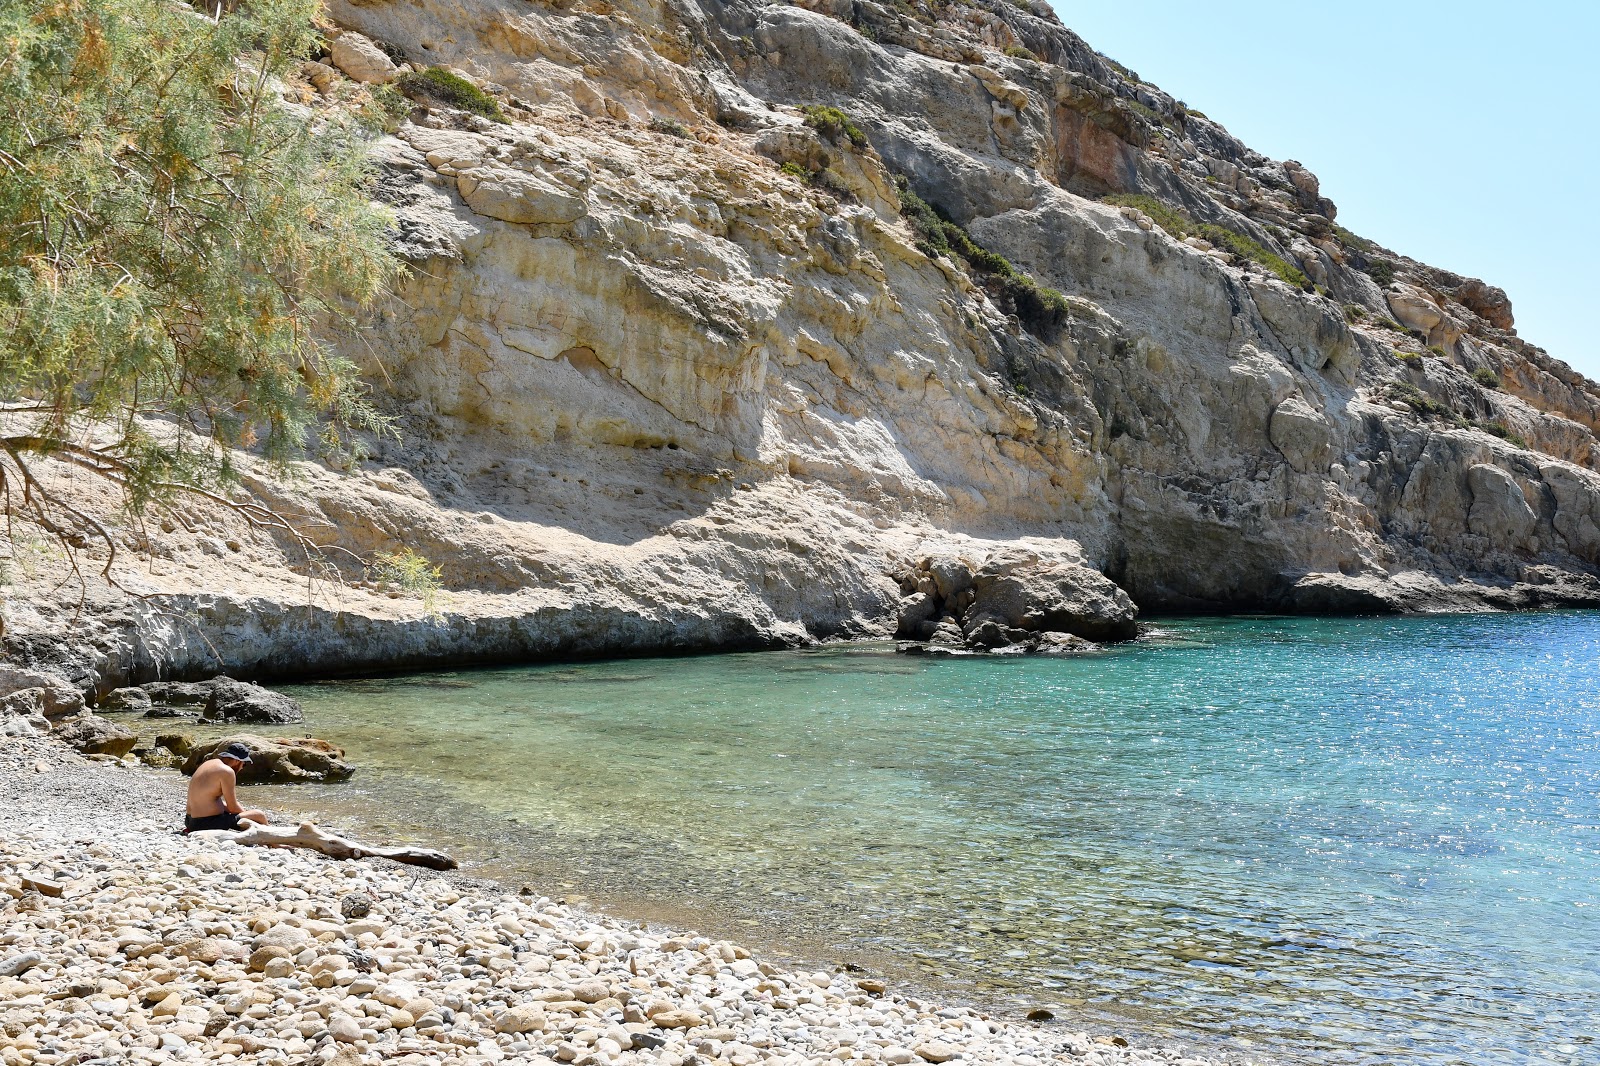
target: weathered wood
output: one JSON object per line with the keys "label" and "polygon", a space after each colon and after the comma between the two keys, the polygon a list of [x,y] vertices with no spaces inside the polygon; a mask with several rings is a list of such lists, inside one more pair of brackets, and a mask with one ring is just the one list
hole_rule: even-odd
{"label": "weathered wood", "polygon": [[376,857],[437,870],[457,869],[458,863],[446,853],[426,848],[376,846],[349,839],[326,831],[309,822],[302,822],[296,827],[254,824],[241,831],[211,830],[195,832],[190,836],[223,839],[242,846],[288,847],[312,850],[336,859],[353,859]]}

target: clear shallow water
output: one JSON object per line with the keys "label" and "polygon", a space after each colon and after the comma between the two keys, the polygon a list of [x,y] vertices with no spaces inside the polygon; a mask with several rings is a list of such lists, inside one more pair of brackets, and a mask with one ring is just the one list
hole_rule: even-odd
{"label": "clear shallow water", "polygon": [[345,745],[363,770],[348,786],[294,791],[292,802],[357,814],[398,834],[448,839],[501,874],[526,873],[606,902],[655,901],[659,913],[755,941],[782,937],[916,976],[921,984],[1010,1007],[1042,1005],[1129,1033],[1228,1045],[1260,1057],[1323,1063],[1600,1063],[1600,615],[1560,614],[1391,620],[1216,619],[1164,622],[1157,638],[1090,658],[925,660],[865,649],[594,663],[330,683],[290,690],[307,704],[310,732]]}

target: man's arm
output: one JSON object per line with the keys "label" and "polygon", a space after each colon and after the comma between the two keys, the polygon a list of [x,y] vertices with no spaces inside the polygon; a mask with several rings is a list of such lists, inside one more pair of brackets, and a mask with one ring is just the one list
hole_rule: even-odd
{"label": "man's arm", "polygon": [[242,806],[238,800],[235,793],[236,774],[229,768],[221,781],[222,800],[226,811],[233,814],[239,814],[242,810]]}

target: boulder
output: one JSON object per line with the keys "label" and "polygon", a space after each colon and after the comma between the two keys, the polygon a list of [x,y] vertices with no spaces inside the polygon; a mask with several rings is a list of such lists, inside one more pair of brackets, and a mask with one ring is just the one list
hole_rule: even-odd
{"label": "boulder", "polygon": [[1320,412],[1298,397],[1290,397],[1274,410],[1269,423],[1269,438],[1293,469],[1300,473],[1326,472],[1333,457],[1332,423]]}
{"label": "boulder", "polygon": [[202,706],[208,703],[210,696],[209,682],[170,682],[164,681],[148,683],[140,687],[153,703],[173,707]]}
{"label": "boulder", "polygon": [[129,729],[96,715],[85,715],[64,721],[56,727],[55,733],[58,738],[84,754],[111,755],[119,758],[131,751],[138,741],[138,735]]}
{"label": "boulder", "polygon": [[147,712],[151,710],[153,702],[149,694],[139,687],[117,688],[98,702],[97,709],[102,712]]}
{"label": "boulder", "polygon": [[958,596],[972,586],[973,579],[972,568],[966,560],[955,556],[940,555],[930,557],[923,561],[921,568],[929,573],[933,579],[940,598],[948,600]]}
{"label": "boulder", "polygon": [[1503,289],[1489,285],[1479,279],[1469,279],[1457,290],[1456,295],[1466,307],[1498,329],[1509,331],[1514,329],[1514,318],[1511,300]]}
{"label": "boulder", "polygon": [[183,768],[184,775],[192,775],[201,764],[231,743],[243,743],[252,751],[252,761],[239,770],[239,782],[245,784],[268,783],[332,782],[345,780],[353,775],[355,768],[344,760],[344,750],[324,741],[312,738],[267,738],[245,734],[232,734],[225,737],[198,744],[187,755]]}
{"label": "boulder", "polygon": [[183,758],[187,758],[194,746],[194,739],[186,734],[159,734],[155,739],[155,746]]}
{"label": "boulder", "polygon": [[1127,640],[1137,636],[1137,609],[1126,593],[1104,576],[1088,567],[1060,560],[1045,560],[1027,549],[1009,549],[996,553],[973,577],[974,601],[962,621],[969,641],[987,647],[1004,645],[980,642],[1005,637],[1007,643],[1017,643],[1010,631],[1069,633],[1096,642]]}
{"label": "boulder", "polygon": [[81,715],[86,709],[86,703],[81,693],[59,678],[49,677],[44,685],[19,689],[0,696],[0,719],[12,717],[39,718],[58,720]]}
{"label": "boulder", "polygon": [[935,618],[938,613],[938,603],[931,595],[917,591],[901,600],[898,611],[898,632],[901,636],[914,639],[921,637],[924,626]]}
{"label": "boulder", "polygon": [[63,677],[46,671],[0,663],[0,699],[20,691],[68,684]]}
{"label": "boulder", "polygon": [[587,212],[586,201],[567,190],[528,172],[501,166],[484,166],[463,172],[457,176],[458,189],[469,207],[478,214],[516,224],[566,224],[584,217]]}
{"label": "boulder", "polygon": [[1093,642],[1071,634],[1061,633],[1042,633],[1035,637],[1029,650],[1035,654],[1046,656],[1066,656],[1079,655],[1100,650],[1099,646]]}
{"label": "boulder", "polygon": [[1467,470],[1467,481],[1472,500],[1468,516],[1468,525],[1471,532],[1486,537],[1497,547],[1511,549],[1531,549],[1535,544],[1539,520],[1514,477],[1505,470],[1489,464],[1476,464]]}
{"label": "boulder", "polygon": [[209,697],[202,718],[207,721],[280,724],[292,724],[304,722],[303,711],[298,702],[289,697],[254,684],[238,681],[225,677],[220,677],[209,683]]}
{"label": "boulder", "polygon": [[332,64],[355,81],[371,84],[383,84],[394,80],[399,75],[399,69],[394,61],[373,41],[358,33],[346,31],[333,40],[330,49]]}
{"label": "boulder", "polygon": [[1444,323],[1444,313],[1428,294],[1412,286],[1402,286],[1387,294],[1387,301],[1393,317],[1403,326],[1429,333]]}

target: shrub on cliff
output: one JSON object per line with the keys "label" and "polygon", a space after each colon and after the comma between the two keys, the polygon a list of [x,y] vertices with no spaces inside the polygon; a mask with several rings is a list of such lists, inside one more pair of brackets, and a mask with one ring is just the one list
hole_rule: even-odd
{"label": "shrub on cliff", "polygon": [[214,20],[164,0],[0,0],[0,354],[0,507],[9,516],[23,509],[75,547],[98,535],[114,555],[113,537],[37,484],[29,465],[41,454],[72,462],[114,483],[133,512],[180,490],[205,488],[227,478],[229,446],[255,447],[275,461],[348,447],[356,430],[380,425],[353,368],[321,341],[382,290],[398,267],[384,236],[390,217],[370,203],[364,133],[354,126],[283,107],[274,87],[311,54],[318,0],[259,0]]}
{"label": "shrub on cliff", "polygon": [[409,96],[419,96],[502,123],[508,121],[498,102],[469,81],[442,67],[433,66],[420,71],[407,72],[394,82],[399,90]]}
{"label": "shrub on cliff", "polygon": [[962,227],[946,218],[910,189],[904,177],[897,179],[902,212],[918,236],[918,247],[931,257],[944,256],[961,259],[989,281],[1029,330],[1052,339],[1071,309],[1065,296],[1057,290],[1040,285],[1032,278],[1016,269],[1006,258],[979,245]]}
{"label": "shrub on cliff", "polygon": [[1180,240],[1190,236],[1199,237],[1232,254],[1257,263],[1286,283],[1301,289],[1309,289],[1310,281],[1301,269],[1264,246],[1250,236],[1214,223],[1197,223],[1183,210],[1146,194],[1113,194],[1103,198],[1103,202],[1114,206],[1131,207],[1142,212],[1174,238]]}
{"label": "shrub on cliff", "polygon": [[805,116],[805,124],[836,143],[845,138],[857,148],[867,147],[868,141],[866,134],[851,120],[847,114],[837,107],[818,105],[806,105],[800,109]]}

